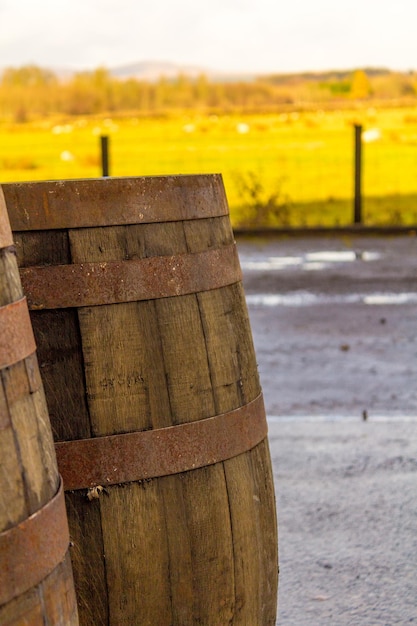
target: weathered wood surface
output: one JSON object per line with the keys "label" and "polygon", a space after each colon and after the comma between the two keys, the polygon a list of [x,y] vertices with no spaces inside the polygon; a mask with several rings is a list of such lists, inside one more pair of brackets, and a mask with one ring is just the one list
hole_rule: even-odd
{"label": "weathered wood surface", "polygon": [[[109,487],[96,498],[89,499],[84,489],[66,494],[73,549],[72,553],[81,625],[170,625],[183,626],[187,624],[267,626],[275,624],[277,596],[277,547],[275,502],[267,439],[251,450],[220,463],[175,475]],[[39,310],[31,313],[54,435],[56,442],[166,427],[231,411],[255,399],[261,391],[243,290],[240,281],[222,288],[175,297],[75,309]],[[232,244],[233,238],[228,215],[209,218],[168,222],[40,231],[15,232],[20,266],[114,261],[195,252]],[[157,212],[158,193],[146,200]],[[217,202],[224,204],[224,196],[216,190]],[[123,212],[123,193],[119,202]]]}
{"label": "weathered wood surface", "polygon": [[[35,352],[24,358],[0,369],[0,540],[35,513],[40,511],[56,495],[59,485],[59,479],[48,413],[36,356]],[[67,553],[63,561],[37,585],[11,598],[11,594],[2,589],[0,595],[9,597],[0,607],[0,623],[9,626],[28,624],[35,626],[47,624],[58,626],[78,625],[77,611],[71,565],[67,545]],[[0,307],[19,301],[23,296],[15,250],[12,244],[5,203],[0,187]],[[10,562],[3,562],[0,553],[0,568],[3,574],[9,569]],[[27,556],[28,568],[33,555],[29,552]],[[6,236],[9,228],[10,238]],[[48,527],[43,531],[48,534]]]}

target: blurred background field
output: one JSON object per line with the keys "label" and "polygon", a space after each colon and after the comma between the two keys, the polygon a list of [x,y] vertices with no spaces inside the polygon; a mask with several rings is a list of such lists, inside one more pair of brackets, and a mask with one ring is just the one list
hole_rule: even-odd
{"label": "blurred background field", "polygon": [[[153,93],[153,100],[143,104],[145,83],[137,84],[137,108],[127,110],[114,104],[105,89],[109,75],[99,71],[74,80],[69,84],[80,92],[61,93],[65,86],[58,82],[36,88],[36,72],[28,69],[28,90],[21,90],[27,76],[11,72],[16,83],[0,85],[0,182],[98,177],[102,174],[100,137],[108,137],[110,176],[143,176],[173,174],[222,173],[225,184],[233,225],[247,227],[299,227],[318,226],[333,227],[349,225],[353,220],[354,164],[354,125],[362,125],[362,222],[368,226],[413,225],[417,224],[417,109],[414,97],[377,99],[370,96],[370,84],[364,72],[355,73],[350,84],[342,77],[329,83],[326,97],[318,95],[317,84],[305,79],[284,88],[277,79],[274,91],[258,93],[262,85],[251,83],[240,87],[239,95],[214,101],[212,91],[216,86],[185,80],[165,84],[165,102],[160,103],[155,99],[161,84],[147,86]],[[207,90],[205,104],[198,97],[203,87]],[[188,102],[183,94],[193,86],[194,91]],[[52,102],[54,90],[64,100]],[[125,83],[117,81],[108,83],[120,87]],[[300,92],[300,84],[311,91]],[[47,82],[47,76],[41,73],[42,80]]]}

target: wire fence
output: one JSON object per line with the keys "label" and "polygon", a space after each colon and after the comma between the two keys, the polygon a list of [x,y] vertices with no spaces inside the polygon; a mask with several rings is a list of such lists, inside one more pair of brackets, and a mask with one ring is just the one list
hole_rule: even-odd
{"label": "wire fence", "polygon": [[0,125],[0,182],[109,176],[139,176],[206,173],[219,172],[223,175],[233,223],[260,226],[341,226],[353,224],[376,225],[417,225],[417,115],[409,111],[398,111],[382,124],[371,118],[360,124],[340,112],[317,113],[246,116],[193,116],[172,120],[158,119],[145,121],[134,117],[120,121],[105,118],[95,122],[81,118],[68,123],[28,128],[22,125],[11,132]]}
{"label": "wire fence", "polygon": [[[354,124],[351,145],[342,153],[329,159],[325,154],[306,165],[306,156],[297,150],[297,144],[286,148],[285,153],[276,156],[278,166],[277,179],[281,184],[291,179],[296,186],[298,198],[303,197],[303,189],[315,189],[317,198],[313,199],[306,198],[304,204],[318,207],[322,204],[322,211],[339,203],[341,212],[332,211],[335,225],[348,224],[382,224],[386,225],[417,224],[417,183],[410,183],[410,172],[417,174],[417,148],[410,150],[408,146],[397,145],[394,150],[387,151],[385,146],[371,145],[381,138],[378,130],[365,131],[361,125]],[[240,163],[240,195],[244,197],[248,206],[252,203],[256,214],[254,220],[258,225],[267,226],[273,217],[272,190],[262,197],[261,191],[264,187],[259,173],[262,169],[262,158],[254,171],[245,169],[244,163]],[[109,176],[110,151],[109,136],[101,136],[101,152],[102,176]],[[288,206],[287,217],[291,210],[301,212],[304,202],[292,203],[290,192],[279,197],[275,190],[277,201]],[[245,170],[251,182],[242,183]],[[231,186],[239,179],[239,174],[235,171]],[[306,219],[299,219],[302,225],[306,225],[308,211],[304,210]],[[320,145],[313,145],[308,146],[313,153]],[[276,216],[279,222],[280,211],[276,210]],[[320,225],[320,217],[316,215],[317,225]],[[262,208],[267,209],[270,204],[270,215]],[[200,170],[204,170],[204,164],[200,163]],[[381,195],[381,189],[385,189],[385,195]]]}

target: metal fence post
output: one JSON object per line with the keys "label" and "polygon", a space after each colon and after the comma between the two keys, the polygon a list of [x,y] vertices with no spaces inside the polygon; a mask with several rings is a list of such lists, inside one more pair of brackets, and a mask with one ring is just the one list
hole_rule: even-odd
{"label": "metal fence post", "polygon": [[355,125],[354,128],[355,134],[355,138],[354,177],[354,224],[362,224],[362,125]]}
{"label": "metal fence post", "polygon": [[103,177],[109,177],[109,136],[100,136],[101,144],[101,152],[102,174]]}

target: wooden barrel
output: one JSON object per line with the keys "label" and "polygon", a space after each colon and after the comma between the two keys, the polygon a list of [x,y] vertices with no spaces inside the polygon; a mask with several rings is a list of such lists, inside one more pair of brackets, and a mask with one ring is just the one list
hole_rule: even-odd
{"label": "wooden barrel", "polygon": [[61,472],[64,480],[73,550],[72,554],[81,625],[236,625],[261,626],[275,624],[277,599],[277,544],[275,504],[264,407],[238,261],[222,180],[218,175],[107,179],[3,185],[17,245],[21,276],[30,307]]}
{"label": "wooden barrel", "polygon": [[35,350],[35,344],[26,301],[23,294],[12,236],[2,192],[0,187],[0,624],[10,626],[26,625],[35,626],[74,626],[78,623],[76,603],[69,551],[69,537],[63,490],[57,468],[54,446]]}

